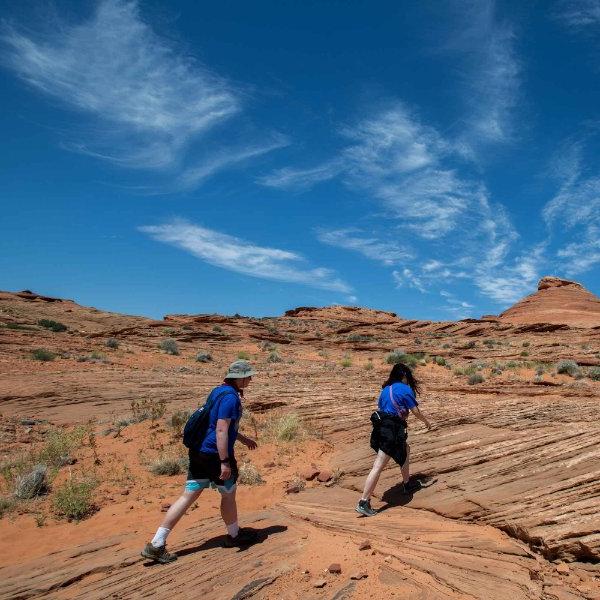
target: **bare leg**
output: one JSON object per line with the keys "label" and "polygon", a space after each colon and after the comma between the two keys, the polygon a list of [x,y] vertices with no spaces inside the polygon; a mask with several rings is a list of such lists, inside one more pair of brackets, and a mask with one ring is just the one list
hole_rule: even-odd
{"label": "bare leg", "polygon": [[185,490],[178,500],[171,505],[161,525],[161,527],[171,530],[178,522],[186,512],[190,506],[194,503],[201,494],[202,490],[189,491]]}
{"label": "bare leg", "polygon": [[221,513],[222,518],[226,525],[231,525],[237,522],[238,518],[237,513],[236,494],[236,490],[234,490],[230,493],[226,493],[221,495],[221,503],[220,507]]}
{"label": "bare leg", "polygon": [[410,447],[408,443],[406,443],[406,459],[404,463],[401,467],[401,471],[404,484],[408,483],[410,479],[410,467],[409,463],[410,451]]}
{"label": "bare leg", "polygon": [[363,500],[369,500],[377,484],[382,471],[388,463],[390,459],[390,456],[386,454],[381,450],[379,450],[372,468],[366,480],[364,490],[362,497]]}

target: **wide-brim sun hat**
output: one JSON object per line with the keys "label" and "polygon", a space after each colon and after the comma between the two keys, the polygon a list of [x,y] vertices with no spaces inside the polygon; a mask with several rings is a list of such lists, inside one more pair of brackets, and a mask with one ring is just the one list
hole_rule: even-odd
{"label": "wide-brim sun hat", "polygon": [[252,365],[246,360],[237,360],[229,365],[228,371],[225,377],[227,379],[245,378],[256,375],[257,372],[253,369]]}

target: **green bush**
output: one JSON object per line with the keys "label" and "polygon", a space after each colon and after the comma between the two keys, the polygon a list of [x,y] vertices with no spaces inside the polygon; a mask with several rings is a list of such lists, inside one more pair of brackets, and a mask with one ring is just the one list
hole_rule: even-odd
{"label": "green bush", "polygon": [[520,354],[520,356],[524,357],[528,357],[529,356],[529,352],[524,350]]}
{"label": "green bush", "polygon": [[578,365],[575,361],[571,360],[560,360],[556,366],[556,370],[557,374],[566,374],[572,377],[574,377],[579,374],[580,370]]}
{"label": "green bush", "polygon": [[276,344],[273,343],[265,340],[260,343],[260,346],[261,350],[266,351],[275,351],[277,348]]}
{"label": "green bush", "polygon": [[276,363],[284,361],[276,351],[271,351],[267,359],[267,362],[272,363]]}
{"label": "green bush", "polygon": [[93,491],[96,486],[95,482],[87,480],[75,481],[72,478],[67,481],[55,491],[53,501],[53,508],[56,515],[62,518],[79,521],[92,514],[95,508],[92,501],[93,495]]}
{"label": "green bush", "polygon": [[365,365],[365,370],[373,370],[374,366],[372,361],[370,359]]}
{"label": "green bush", "polygon": [[63,332],[67,330],[67,326],[59,322],[52,320],[46,319],[42,319],[38,321],[38,325],[55,332]]}
{"label": "green bush", "polygon": [[37,455],[37,460],[41,463],[56,467],[60,467],[69,463],[71,459],[71,453],[82,445],[86,434],[86,428],[81,426],[70,431],[64,430],[54,430],[49,432],[46,436],[44,445]]}
{"label": "green bush", "polygon": [[425,353],[417,353],[407,354],[402,350],[398,349],[393,351],[386,356],[386,364],[395,364],[402,363],[412,368],[418,365],[425,357]]}
{"label": "green bush", "polygon": [[32,358],[35,360],[45,362],[53,361],[56,357],[56,354],[46,349],[42,348],[37,348],[39,349],[34,349],[31,353]]}
{"label": "green bush", "polygon": [[469,385],[474,385],[479,384],[484,382],[484,378],[481,374],[477,373],[471,374],[468,380]]}
{"label": "green bush", "polygon": [[248,352],[244,351],[240,351],[237,355],[237,359],[244,360],[248,360],[250,359],[250,355]]}
{"label": "green bush", "polygon": [[593,367],[589,369],[588,373],[588,377],[593,380],[596,381],[600,381],[600,367]]}
{"label": "green bush", "polygon": [[530,342],[528,341],[524,341],[522,345],[524,347],[528,347],[530,346]]}
{"label": "green bush", "polygon": [[451,348],[451,344],[447,343],[446,343],[442,345],[442,348],[445,349],[449,349]]}
{"label": "green bush", "polygon": [[471,339],[464,347],[464,349],[472,349],[476,347],[477,343],[476,341],[472,340]]}
{"label": "green bush", "polygon": [[0,497],[0,518],[2,518],[5,514],[9,512],[14,508],[15,504],[15,500],[11,498]]}
{"label": "green bush", "polygon": [[169,339],[162,340],[159,344],[159,348],[165,352],[170,355],[179,355],[180,353],[179,348],[177,343],[174,339],[168,338]]}
{"label": "green bush", "polygon": [[212,331],[216,333],[223,333],[223,329],[221,326],[217,325],[215,325],[214,327],[213,325]]}
{"label": "green bush", "polygon": [[434,359],[435,364],[439,365],[440,366],[444,366],[446,365],[446,361],[443,357],[439,356],[436,356]]}
{"label": "green bush", "polygon": [[105,341],[105,345],[109,348],[114,349],[118,349],[119,345],[119,341],[115,338],[109,338]]}
{"label": "green bush", "polygon": [[348,357],[346,357],[341,360],[340,364],[343,368],[347,368],[352,366],[352,360]]}

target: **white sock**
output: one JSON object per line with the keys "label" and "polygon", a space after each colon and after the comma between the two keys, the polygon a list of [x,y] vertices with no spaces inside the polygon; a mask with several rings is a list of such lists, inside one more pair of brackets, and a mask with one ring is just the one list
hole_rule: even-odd
{"label": "white sock", "polygon": [[151,541],[151,544],[156,548],[163,547],[166,543],[167,537],[171,530],[163,527],[159,527],[154,537]]}
{"label": "white sock", "polygon": [[234,538],[238,535],[239,531],[239,526],[237,520],[234,524],[227,525],[227,531],[229,535],[233,538]]}

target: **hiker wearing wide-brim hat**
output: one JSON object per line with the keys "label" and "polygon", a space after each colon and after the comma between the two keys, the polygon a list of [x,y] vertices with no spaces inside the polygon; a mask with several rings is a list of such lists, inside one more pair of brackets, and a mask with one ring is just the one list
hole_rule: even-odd
{"label": "hiker wearing wide-brim hat", "polygon": [[243,391],[250,383],[256,372],[247,360],[235,360],[229,367],[223,383],[212,390],[205,405],[190,417],[184,431],[184,443],[189,449],[189,468],[184,490],[179,499],[171,505],[155,535],[141,553],[143,557],[162,563],[176,561],[177,555],[166,550],[167,535],[206,488],[211,487],[221,493],[221,514],[227,529],[225,546],[242,546],[252,543],[256,537],[255,532],[239,529],[236,499],[236,484],[238,473],[234,452],[234,443],[238,440],[252,450],[257,447],[256,442],[238,431],[242,410]]}

